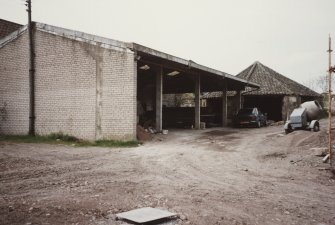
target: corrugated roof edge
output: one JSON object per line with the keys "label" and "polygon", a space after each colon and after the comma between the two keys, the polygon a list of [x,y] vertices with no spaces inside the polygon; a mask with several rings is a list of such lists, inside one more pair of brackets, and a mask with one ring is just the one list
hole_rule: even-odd
{"label": "corrugated roof edge", "polygon": [[255,83],[246,81],[246,80],[239,78],[224,72],[207,67],[196,63],[191,60],[182,59],[182,58],[171,55],[154,49],[135,43],[128,43],[127,45],[131,50],[136,51],[142,52],[147,54],[159,57],[168,60],[179,63],[183,65],[198,69],[207,72],[224,77],[230,79],[246,84],[246,86],[254,87],[259,88],[259,85]]}

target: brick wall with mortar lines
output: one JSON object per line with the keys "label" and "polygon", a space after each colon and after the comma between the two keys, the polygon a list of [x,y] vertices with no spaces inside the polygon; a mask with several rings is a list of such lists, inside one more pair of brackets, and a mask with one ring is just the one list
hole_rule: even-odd
{"label": "brick wall with mortar lines", "polygon": [[46,135],[52,133],[63,133],[85,139],[95,139],[95,123],[96,75],[96,63],[93,57],[88,54],[83,48],[80,42],[39,31],[35,31],[36,72],[35,77],[36,103],[36,133],[40,135]]}
{"label": "brick wall with mortar lines", "polygon": [[27,134],[29,129],[29,77],[28,46],[28,37],[26,32],[0,49],[0,134]]}
{"label": "brick wall with mortar lines", "polygon": [[133,52],[125,51],[107,50],[103,52],[102,75],[103,79],[102,92],[102,110],[101,125],[102,137],[106,139],[113,139],[132,140],[136,139],[136,98],[137,78],[136,80],[137,73],[136,68],[137,68]]}
{"label": "brick wall with mortar lines", "polygon": [[[117,50],[107,49],[40,31],[35,31],[36,71],[36,133],[42,135],[60,132],[86,139],[113,139],[132,140],[136,138],[136,64],[133,53],[128,50]],[[0,122],[0,134],[27,134],[29,126],[29,106],[28,45],[27,32],[0,49]]]}
{"label": "brick wall with mortar lines", "polygon": [[112,50],[50,34],[40,31],[36,31],[36,88],[36,130],[38,134],[47,134],[55,132],[60,132],[82,138],[91,140],[98,139],[113,139],[132,140],[136,138],[136,78],[134,57],[132,52]]}

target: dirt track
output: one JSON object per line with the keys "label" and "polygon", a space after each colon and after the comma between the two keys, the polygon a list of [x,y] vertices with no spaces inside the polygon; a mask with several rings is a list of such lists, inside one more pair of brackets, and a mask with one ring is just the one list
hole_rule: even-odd
{"label": "dirt track", "polygon": [[328,167],[309,148],[325,146],[326,136],[324,130],[320,132],[298,131],[284,136],[282,126],[257,129],[209,129],[198,131],[174,131],[167,135],[157,135],[155,140],[140,147],[127,149],[89,148],[79,148],[60,145],[0,143],[0,224],[125,224],[115,220],[115,213],[146,206],[159,207],[181,214],[182,219],[177,220],[177,224],[325,224],[335,224],[335,181],[330,172],[322,169]]}

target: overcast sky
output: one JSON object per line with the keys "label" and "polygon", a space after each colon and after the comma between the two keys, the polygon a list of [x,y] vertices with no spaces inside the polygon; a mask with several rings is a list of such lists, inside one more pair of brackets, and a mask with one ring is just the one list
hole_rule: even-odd
{"label": "overcast sky", "polygon": [[[328,65],[328,58],[327,53],[329,33],[335,39],[335,0],[164,0],[39,0],[32,0],[34,21],[81,31],[127,42],[134,42],[205,65],[235,75],[254,62],[259,61],[280,73],[290,78],[302,83],[321,75],[325,75]],[[0,0],[0,18],[23,24],[26,24],[27,16],[25,11],[24,0]]]}

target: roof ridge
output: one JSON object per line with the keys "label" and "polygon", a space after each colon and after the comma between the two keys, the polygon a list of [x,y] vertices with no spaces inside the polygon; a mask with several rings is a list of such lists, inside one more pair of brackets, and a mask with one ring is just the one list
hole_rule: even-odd
{"label": "roof ridge", "polygon": [[[259,64],[263,69],[263,70],[266,74],[268,76],[272,78],[273,79],[274,79],[280,83],[282,83],[281,81],[277,79],[277,77],[271,75],[271,74],[268,70],[270,69],[271,70],[270,68],[260,63]],[[282,85],[282,87],[288,91],[290,93],[294,93],[292,90],[287,87],[285,86],[287,85]],[[273,71],[277,73],[276,71],[272,70]],[[281,76],[283,76],[282,74]]]}
{"label": "roof ridge", "polygon": [[[281,80],[277,79],[277,76],[272,76],[269,70],[273,71],[273,73],[274,71],[276,75],[278,74],[283,77],[284,77],[284,76],[275,71],[268,67],[264,65],[262,65],[262,66],[264,70],[267,74],[267,75],[272,77],[274,79],[278,81],[279,83],[283,83]],[[281,86],[288,91],[289,93],[293,93],[295,92],[290,89],[285,85]]]}
{"label": "roof ridge", "polygon": [[[284,79],[285,81],[285,79],[289,81],[294,85],[301,89],[305,89],[303,90],[314,92],[314,94],[318,94],[318,93],[303,85],[298,82],[293,80],[288,77],[285,76],[270,68],[266,66],[263,67],[266,67],[268,71],[269,70],[273,72],[274,72],[275,76],[275,79],[282,83],[286,83],[286,82],[279,79]],[[285,87],[287,89],[293,93],[294,93],[294,90],[291,90],[291,88]],[[289,87],[289,84],[288,85]]]}
{"label": "roof ridge", "polygon": [[248,73],[246,77],[246,80],[249,80],[250,77],[252,73],[253,73],[256,66],[257,64],[258,66],[258,61],[256,61],[252,66],[252,67]]}
{"label": "roof ridge", "polygon": [[318,93],[310,89],[302,84],[283,75],[263,64],[258,61],[256,61],[238,74],[235,76],[260,84],[260,89],[248,93],[248,95],[293,95],[291,94],[302,96],[321,96]]}

